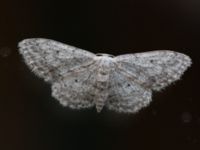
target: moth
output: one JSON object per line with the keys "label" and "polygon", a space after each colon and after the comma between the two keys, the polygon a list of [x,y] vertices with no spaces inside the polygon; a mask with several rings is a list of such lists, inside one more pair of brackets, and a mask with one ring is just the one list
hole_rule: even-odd
{"label": "moth", "polygon": [[22,55],[26,64],[35,74],[51,84],[52,96],[60,102],[64,106],[74,109],[79,109],[92,107],[96,107],[97,112],[101,112],[102,108],[106,107],[111,110],[118,112],[129,113],[133,113],[137,112],[142,108],[147,106],[152,100],[152,91],[159,91],[180,78],[192,62],[190,57],[181,53],[168,50],[159,50],[140,53],[127,54],[116,56],[108,54],[97,54],[52,40],[41,38],[31,38],[19,42],[19,51]]}

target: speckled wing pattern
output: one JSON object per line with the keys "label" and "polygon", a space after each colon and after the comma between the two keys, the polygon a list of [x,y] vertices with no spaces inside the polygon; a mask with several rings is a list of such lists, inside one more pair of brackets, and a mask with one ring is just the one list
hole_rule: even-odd
{"label": "speckled wing pattern", "polygon": [[136,112],[150,103],[151,99],[152,91],[159,91],[167,86],[174,81],[179,80],[181,76],[184,72],[191,64],[191,59],[187,55],[180,53],[172,51],[166,50],[160,50],[158,51],[152,51],[143,53],[129,54],[122,55],[115,57],[117,64],[116,70],[112,74],[110,80],[111,87],[109,96],[110,100],[108,101],[106,106],[110,109],[120,112],[128,112],[132,113]]}
{"label": "speckled wing pattern", "polygon": [[97,70],[92,66],[88,68],[81,71],[75,72],[70,73],[63,78],[63,80],[61,80],[52,84],[52,96],[58,100],[63,106],[67,106],[73,109],[78,109],[91,107],[95,105],[93,97],[94,97],[93,92],[93,86],[91,86],[95,84],[95,76],[94,72]]}
{"label": "speckled wing pattern", "polygon": [[19,46],[19,50],[22,55],[23,55],[25,62],[28,66],[35,74],[44,79],[44,80],[52,83],[58,80],[64,76],[67,72],[71,71],[77,67],[82,66],[86,66],[93,62],[93,57],[94,59],[95,54],[89,52],[75,47],[64,44],[61,43],[53,40],[40,38],[32,38],[30,39],[26,39],[20,42],[18,46]]}
{"label": "speckled wing pattern", "polygon": [[101,56],[101,57],[90,52],[49,39],[37,38],[30,39],[26,39],[19,43],[19,52],[23,55],[25,62],[34,73],[52,85],[52,96],[58,100],[62,105],[74,109],[78,109],[92,107],[96,105],[97,110],[99,113],[104,106],[111,110],[118,112],[130,113],[134,113],[151,103],[152,91],[159,91],[167,86],[171,83],[179,79],[184,72],[191,64],[191,60],[187,55],[173,51],[165,50],[152,51],[148,52],[131,54],[120,55],[113,58],[109,55],[106,54]]}
{"label": "speckled wing pattern", "polygon": [[152,51],[143,53],[130,54],[122,55],[116,57],[116,61],[120,64],[120,68],[130,75],[134,78],[135,82],[138,82],[143,85],[154,90],[158,91],[162,89],[171,83],[179,79],[180,79],[181,76],[185,71],[191,64],[191,59],[187,55],[180,53],[172,51],[166,50],[160,50],[156,51]]}
{"label": "speckled wing pattern", "polygon": [[136,112],[143,107],[147,106],[150,103],[151,99],[151,89],[145,87],[140,84],[139,82],[135,82],[133,77],[127,75],[126,72],[121,71],[120,69],[116,69],[111,75],[110,80],[110,84],[108,100],[105,106],[109,109],[119,112],[132,113]]}
{"label": "speckled wing pattern", "polygon": [[94,71],[94,68],[91,68],[91,64],[95,63],[93,59],[96,55],[87,51],[52,40],[40,38],[34,38],[32,39],[26,39],[19,43],[19,52],[23,55],[25,62],[32,71],[37,75],[42,78],[46,81],[52,83],[52,96],[56,98],[62,105],[67,106],[71,108],[78,109],[83,108],[90,107],[94,105],[93,101],[89,93],[92,90],[89,85],[92,85],[94,81],[94,74],[91,72]]}

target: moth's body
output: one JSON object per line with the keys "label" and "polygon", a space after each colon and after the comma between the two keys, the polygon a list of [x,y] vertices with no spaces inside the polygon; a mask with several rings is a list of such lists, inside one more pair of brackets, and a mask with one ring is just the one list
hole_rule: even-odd
{"label": "moth's body", "polygon": [[100,112],[102,109],[108,97],[108,91],[110,76],[111,72],[114,71],[115,66],[114,61],[114,59],[107,54],[101,54],[100,56],[96,56],[94,59],[96,60],[97,71],[96,72],[96,79],[95,83],[97,83],[93,85],[94,87],[94,98],[97,111],[98,112]]}
{"label": "moth's body", "polygon": [[179,79],[184,72],[191,64],[191,60],[187,55],[172,51],[167,50],[153,51],[142,53],[120,55],[115,57],[109,54],[95,54],[88,51],[64,44],[48,39],[36,38],[34,39],[26,39],[19,43],[20,52],[24,57],[26,63],[34,73],[52,85],[52,96],[59,101],[63,105],[75,109],[89,108],[95,106],[98,112],[100,112],[104,106],[111,110],[128,113],[134,113],[146,106],[152,101],[152,91],[158,91],[166,87],[171,83]]}

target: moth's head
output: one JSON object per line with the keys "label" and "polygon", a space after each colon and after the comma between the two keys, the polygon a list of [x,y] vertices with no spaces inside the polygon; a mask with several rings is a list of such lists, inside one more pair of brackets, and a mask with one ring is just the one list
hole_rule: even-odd
{"label": "moth's head", "polygon": [[97,53],[96,56],[104,56],[114,58],[114,55],[103,53]]}

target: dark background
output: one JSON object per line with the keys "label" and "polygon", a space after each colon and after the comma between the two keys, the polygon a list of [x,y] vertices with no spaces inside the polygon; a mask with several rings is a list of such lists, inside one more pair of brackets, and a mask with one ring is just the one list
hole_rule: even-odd
{"label": "dark background", "polygon": [[[147,149],[162,150],[200,150],[200,101],[199,97],[200,57],[200,0],[103,0],[99,1],[95,0],[88,1],[84,0],[80,1],[74,0],[56,1],[28,0],[1,0],[0,3],[0,150],[75,150],[79,149],[84,150],[100,150],[104,149],[113,150],[143,150]],[[116,55],[127,53],[131,53],[162,49],[169,49],[184,53],[190,56],[193,61],[192,67],[188,69],[181,80],[170,86],[160,93],[154,93],[151,105],[136,114],[118,114],[105,109],[99,114],[93,109],[77,111],[62,107],[56,100],[51,97],[50,85],[46,84],[43,80],[38,78],[27,68],[17,50],[17,43],[24,38],[40,37],[49,38],[94,52],[101,52],[110,53]]]}

